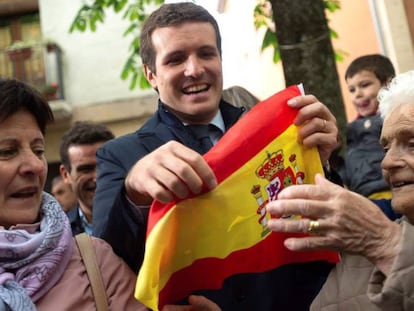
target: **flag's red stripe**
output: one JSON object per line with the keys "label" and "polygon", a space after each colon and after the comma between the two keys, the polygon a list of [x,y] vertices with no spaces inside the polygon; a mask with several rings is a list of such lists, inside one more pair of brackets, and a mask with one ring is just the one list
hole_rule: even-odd
{"label": "flag's red stripe", "polygon": [[[272,141],[285,132],[292,123],[298,111],[287,106],[286,101],[293,96],[300,95],[299,89],[295,86],[274,95],[256,106],[244,117],[237,122],[223,138],[225,140],[220,142],[209,152],[204,157],[214,171],[219,183],[228,177],[261,151]],[[242,142],[246,144],[246,148],[230,148],[236,145],[236,141],[242,145]]]}
{"label": "flag's red stripe", "polygon": [[[286,105],[286,101],[293,97],[301,94],[297,86],[292,86],[259,103],[232,127],[213,149],[204,156],[207,162],[214,171],[219,183],[225,179],[247,162],[272,141],[286,130],[292,123],[298,111],[291,108]],[[150,211],[151,215],[148,219],[147,235],[149,234],[158,221],[179,201],[173,201],[166,205],[155,201]],[[246,143],[246,148],[234,148],[238,145],[233,142],[241,140]]]}
{"label": "flag's red stripe", "polygon": [[[243,273],[259,273],[272,270],[283,265],[288,264],[321,260],[337,263],[339,259],[337,253],[329,251],[294,252],[290,251],[284,247],[282,241],[288,237],[292,237],[292,234],[287,235],[279,233],[278,234],[272,233],[264,240],[248,249],[240,250],[234,252],[224,259],[214,258],[204,258],[196,260],[193,264],[174,273],[159,294],[159,302],[160,310],[163,305],[173,303],[183,299],[196,290],[210,289],[212,290],[221,288],[224,280],[233,275]],[[210,270],[214,266],[214,273]]]}

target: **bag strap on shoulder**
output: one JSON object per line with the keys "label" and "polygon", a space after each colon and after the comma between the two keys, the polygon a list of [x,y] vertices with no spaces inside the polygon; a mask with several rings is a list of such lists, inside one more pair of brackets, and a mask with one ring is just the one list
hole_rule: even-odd
{"label": "bag strap on shoulder", "polygon": [[105,289],[99,268],[97,263],[95,251],[90,237],[87,233],[82,233],[75,236],[76,241],[83,261],[85,266],[95,300],[97,311],[108,311],[108,305],[106,293]]}

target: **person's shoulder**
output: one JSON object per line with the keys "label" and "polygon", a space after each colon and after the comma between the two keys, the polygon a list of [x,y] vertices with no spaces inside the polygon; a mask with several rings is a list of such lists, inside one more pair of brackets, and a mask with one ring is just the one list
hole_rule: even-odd
{"label": "person's shoulder", "polygon": [[125,278],[127,274],[130,278],[134,276],[134,274],[124,261],[117,255],[115,253],[109,243],[102,239],[94,236],[90,236],[97,260],[98,265],[103,274],[104,278],[111,279],[113,275],[119,272],[124,275]]}
{"label": "person's shoulder", "polygon": [[104,143],[103,147],[111,146],[115,146],[121,144],[128,143],[131,141],[136,140],[138,129],[137,131],[125,134],[110,140]]}
{"label": "person's shoulder", "polygon": [[348,123],[348,125],[358,124],[359,123],[363,122],[366,118],[366,117],[359,115],[358,115],[355,119]]}
{"label": "person's shoulder", "polygon": [[132,144],[136,144],[142,136],[146,136],[149,134],[153,135],[155,129],[159,124],[159,120],[157,114],[154,114],[140,127],[136,130],[134,132],[130,132],[117,137],[106,142],[100,149],[110,148],[108,149],[117,148],[120,146],[127,146],[132,143]]}
{"label": "person's shoulder", "polygon": [[372,122],[375,124],[381,125],[381,127],[383,123],[383,119],[380,114],[375,114],[377,115],[373,115],[371,118]]}
{"label": "person's shoulder", "polygon": [[112,247],[104,240],[100,238],[94,236],[90,236],[91,241],[93,246],[95,249],[95,251],[99,251],[99,252],[103,251],[104,252],[108,251],[112,252]]}
{"label": "person's shoulder", "polygon": [[[113,251],[112,247],[104,240],[100,238],[94,236],[88,235],[90,243],[89,245],[93,247],[96,257],[97,261],[99,265],[103,262],[110,258],[115,261],[118,262],[122,262],[122,259],[116,255]],[[79,249],[80,248],[76,246],[75,245],[74,250],[73,258],[79,258],[81,257]],[[75,240],[77,245],[79,236],[77,235],[73,237]],[[85,234],[86,236],[86,233],[82,233],[80,234]]]}
{"label": "person's shoulder", "polygon": [[358,118],[353,120],[347,124],[347,131],[348,133],[352,131],[353,131],[360,126],[361,122],[360,118]]}
{"label": "person's shoulder", "polygon": [[[353,120],[347,124],[347,129],[350,130],[355,130],[366,127],[366,122],[372,122],[372,117],[375,115],[370,115],[372,116],[358,116]],[[368,121],[369,120],[371,121]]]}
{"label": "person's shoulder", "polygon": [[97,154],[98,158],[102,156],[104,157],[109,156],[113,156],[117,155],[121,157],[127,152],[134,149],[138,148],[139,142],[137,131],[131,133],[125,134],[110,140],[106,142],[98,149]]}
{"label": "person's shoulder", "polygon": [[122,259],[114,253],[111,246],[103,240],[99,238],[91,236],[91,239],[95,252],[108,299],[109,309],[131,311],[136,311],[149,310],[131,295],[135,287],[136,281],[136,275]]}
{"label": "person's shoulder", "polygon": [[[111,266],[115,264],[118,265],[124,265],[122,259],[115,254],[111,246],[104,240],[100,238],[89,235],[91,246],[93,247],[96,257],[98,265],[102,268],[102,266]],[[80,248],[76,247],[76,257],[80,255],[79,249]]]}

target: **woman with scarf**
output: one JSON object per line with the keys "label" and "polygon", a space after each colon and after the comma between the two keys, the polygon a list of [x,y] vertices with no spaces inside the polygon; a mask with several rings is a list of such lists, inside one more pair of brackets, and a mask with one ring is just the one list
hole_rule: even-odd
{"label": "woman with scarf", "polygon": [[[11,79],[0,79],[0,265],[0,310],[96,310],[95,300],[83,261],[75,241],[72,237],[70,225],[65,213],[54,198],[43,191],[47,173],[47,163],[44,155],[45,149],[44,135],[47,123],[53,120],[53,114],[45,99],[35,90],[24,83]],[[102,240],[91,238],[106,293],[109,310],[147,310],[133,296],[136,277],[126,264],[112,252],[111,247]]]}

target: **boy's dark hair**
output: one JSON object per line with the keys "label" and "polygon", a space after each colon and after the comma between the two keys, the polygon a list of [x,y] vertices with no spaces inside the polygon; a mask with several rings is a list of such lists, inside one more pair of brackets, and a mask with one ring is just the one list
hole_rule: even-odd
{"label": "boy's dark hair", "polygon": [[378,54],[371,54],[369,55],[361,56],[352,61],[348,67],[345,73],[345,80],[352,77],[356,74],[364,70],[371,72],[378,78],[382,85],[384,85],[392,79],[395,75],[395,70],[393,65],[391,61],[385,56]]}
{"label": "boy's dark hair", "polygon": [[144,23],[141,30],[140,41],[140,54],[143,64],[147,65],[152,72],[156,73],[155,62],[156,55],[151,38],[153,32],[158,28],[167,27],[175,25],[179,25],[188,22],[208,22],[214,27],[216,35],[216,44],[221,56],[221,38],[218,24],[214,17],[205,9],[201,6],[188,2],[182,2],[180,3],[164,4],[152,13],[150,15]]}
{"label": "boy's dark hair", "polygon": [[41,132],[44,136],[46,129],[46,125],[54,120],[53,113],[47,101],[36,89],[25,83],[16,79],[4,78],[0,78],[0,122],[5,120],[17,112],[21,110],[27,111],[34,116]]}
{"label": "boy's dark hair", "polygon": [[101,142],[105,142],[115,137],[113,133],[105,126],[102,124],[89,121],[76,121],[71,127],[68,131],[66,131],[62,138],[60,148],[60,153],[61,161],[64,166],[68,172],[71,172],[71,165],[69,160],[68,151],[69,147],[73,145],[90,145]]}

